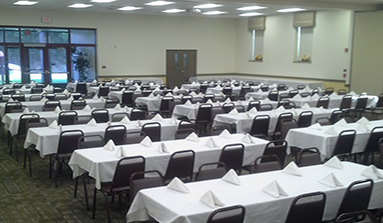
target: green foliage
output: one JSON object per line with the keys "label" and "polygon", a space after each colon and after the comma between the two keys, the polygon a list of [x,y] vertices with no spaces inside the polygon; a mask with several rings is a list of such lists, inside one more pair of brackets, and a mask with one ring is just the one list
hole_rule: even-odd
{"label": "green foliage", "polygon": [[71,50],[72,62],[74,66],[74,69],[78,71],[80,79],[80,81],[86,81],[88,77],[90,65],[90,61],[88,57],[88,54],[85,52],[78,51],[76,47],[73,47]]}

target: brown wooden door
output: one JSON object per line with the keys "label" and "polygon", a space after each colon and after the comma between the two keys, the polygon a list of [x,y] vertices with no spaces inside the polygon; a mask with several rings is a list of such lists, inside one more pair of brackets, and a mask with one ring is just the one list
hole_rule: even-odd
{"label": "brown wooden door", "polygon": [[188,82],[189,78],[196,76],[196,58],[197,50],[167,50],[167,60],[166,58],[167,70],[166,72],[167,76],[167,83],[170,87],[181,86],[181,84]]}

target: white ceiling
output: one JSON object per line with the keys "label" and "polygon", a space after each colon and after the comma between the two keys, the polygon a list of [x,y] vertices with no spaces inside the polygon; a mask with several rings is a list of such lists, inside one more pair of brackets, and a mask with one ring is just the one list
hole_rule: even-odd
{"label": "white ceiling", "polygon": [[[240,14],[244,12],[236,9],[240,7],[257,5],[266,7],[268,8],[245,12],[259,12],[265,15],[271,15],[278,14],[277,10],[286,8],[299,7],[308,10],[340,10],[344,9],[358,11],[372,11],[378,9],[383,0],[212,0],[214,1],[200,0],[190,1],[174,0],[175,3],[167,6],[148,6],[144,4],[152,0],[120,0],[110,3],[91,3],[90,0],[33,0],[39,3],[31,6],[17,6],[12,4],[17,0],[0,0],[0,8],[22,8],[29,9],[52,10],[61,10],[95,12],[128,13],[126,14],[141,14],[164,15],[163,10],[176,8],[179,9],[187,9],[200,4],[207,3],[212,3],[221,4],[224,6],[212,9],[202,9],[202,12],[219,10],[226,12],[225,14],[212,16],[216,17],[238,18]],[[81,9],[68,8],[68,6],[75,3],[92,4],[92,7]],[[135,11],[120,11],[116,9],[125,6],[131,6],[142,7],[142,9]],[[206,17],[208,16],[197,13],[193,13],[183,12],[182,13],[170,14],[165,15],[202,16]]]}

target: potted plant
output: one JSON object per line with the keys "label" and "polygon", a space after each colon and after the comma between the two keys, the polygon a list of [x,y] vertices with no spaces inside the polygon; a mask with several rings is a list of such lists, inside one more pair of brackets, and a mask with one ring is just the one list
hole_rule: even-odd
{"label": "potted plant", "polygon": [[88,57],[88,54],[85,52],[78,51],[76,47],[72,47],[71,51],[72,61],[75,70],[78,71],[80,81],[86,81],[88,77],[87,78],[88,73],[89,75],[90,61]]}

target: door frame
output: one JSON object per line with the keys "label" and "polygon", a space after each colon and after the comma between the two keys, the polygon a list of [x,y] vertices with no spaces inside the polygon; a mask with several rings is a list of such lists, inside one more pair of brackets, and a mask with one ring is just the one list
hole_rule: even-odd
{"label": "door frame", "polygon": [[[170,69],[169,65],[170,61],[168,61],[168,56],[169,52],[179,51],[182,52],[194,52],[194,61],[195,61],[193,65],[194,67],[194,78],[197,74],[197,49],[166,49],[166,81],[168,85],[169,83],[169,77]],[[190,64],[186,65],[189,66],[190,66]],[[189,77],[193,77],[193,76],[189,76]]]}

